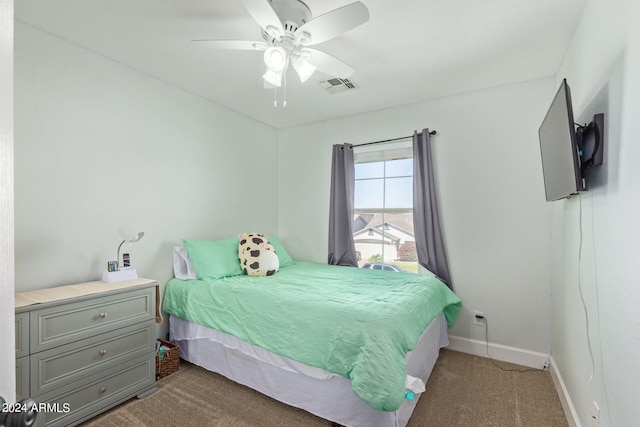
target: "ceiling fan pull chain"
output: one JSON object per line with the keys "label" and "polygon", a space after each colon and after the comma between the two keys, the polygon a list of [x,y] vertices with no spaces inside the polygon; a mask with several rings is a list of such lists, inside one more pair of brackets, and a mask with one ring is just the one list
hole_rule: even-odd
{"label": "ceiling fan pull chain", "polygon": [[277,87],[274,86],[274,96],[273,107],[276,108],[277,108]]}
{"label": "ceiling fan pull chain", "polygon": [[283,108],[286,108],[287,106],[287,78],[286,69],[285,67],[284,78],[283,99]]}

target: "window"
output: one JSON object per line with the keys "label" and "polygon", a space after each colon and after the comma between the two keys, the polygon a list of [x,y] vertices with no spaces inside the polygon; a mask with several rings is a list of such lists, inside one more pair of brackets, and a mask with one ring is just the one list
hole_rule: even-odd
{"label": "window", "polygon": [[380,270],[418,272],[417,258],[413,230],[413,163],[411,141],[406,141],[399,144],[387,145],[382,149],[378,146],[356,147],[355,156],[355,185],[353,235],[359,267]]}

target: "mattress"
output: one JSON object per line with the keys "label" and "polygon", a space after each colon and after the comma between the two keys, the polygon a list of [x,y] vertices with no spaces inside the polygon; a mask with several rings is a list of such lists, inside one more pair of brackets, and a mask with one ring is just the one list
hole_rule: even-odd
{"label": "mattress", "polygon": [[[416,394],[413,400],[405,399],[399,409],[390,412],[375,410],[354,394],[350,380],[320,368],[310,366],[273,353],[228,334],[170,315],[170,339],[180,345],[180,354],[183,359],[212,371],[219,373],[234,381],[252,388],[289,405],[303,409],[325,419],[350,427],[402,427],[406,425],[421,394]],[[420,337],[415,348],[406,354],[408,378],[416,378],[425,383],[430,375],[437,359],[440,348],[448,346],[447,323],[441,312],[429,325]]]}

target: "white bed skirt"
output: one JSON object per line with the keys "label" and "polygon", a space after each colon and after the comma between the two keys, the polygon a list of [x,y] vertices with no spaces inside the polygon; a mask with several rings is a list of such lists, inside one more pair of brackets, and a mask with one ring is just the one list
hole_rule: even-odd
{"label": "white bed skirt", "polygon": [[[406,400],[396,412],[386,412],[374,410],[353,393],[350,380],[341,376],[285,358],[245,342],[235,337],[185,320],[171,315],[169,319],[170,325],[170,340],[180,345],[180,357],[187,361],[221,374],[234,381],[247,386],[289,405],[303,409],[320,417],[348,427],[405,427],[421,395],[416,394],[414,401]],[[414,351],[407,354],[408,375],[419,378],[426,383],[438,357],[440,348],[448,346],[446,322],[442,313],[426,328]]]}

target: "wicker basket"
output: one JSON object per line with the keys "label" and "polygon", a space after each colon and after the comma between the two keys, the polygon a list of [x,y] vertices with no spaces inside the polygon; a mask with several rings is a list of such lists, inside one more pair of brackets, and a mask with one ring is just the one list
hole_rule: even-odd
{"label": "wicker basket", "polygon": [[179,351],[180,349],[178,345],[166,340],[158,339],[159,346],[163,346],[169,349],[167,350],[156,352],[156,380],[163,378],[179,370]]}

